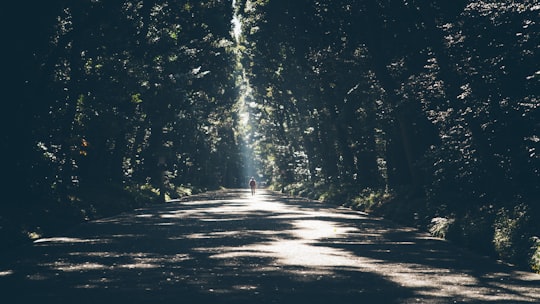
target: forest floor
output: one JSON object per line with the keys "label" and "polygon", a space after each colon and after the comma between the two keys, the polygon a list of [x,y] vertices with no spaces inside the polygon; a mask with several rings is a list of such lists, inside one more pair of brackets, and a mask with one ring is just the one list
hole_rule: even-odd
{"label": "forest floor", "polygon": [[359,212],[262,190],[252,197],[247,190],[225,190],[198,195],[87,223],[58,236],[39,239],[31,245],[4,253],[0,262],[0,296],[3,303],[342,303],[540,303],[540,275],[522,271],[456,247],[445,241],[431,237],[425,233]]}

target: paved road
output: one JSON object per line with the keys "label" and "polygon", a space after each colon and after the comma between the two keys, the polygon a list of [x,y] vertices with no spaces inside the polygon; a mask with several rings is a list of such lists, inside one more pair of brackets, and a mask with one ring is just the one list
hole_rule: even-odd
{"label": "paved road", "polygon": [[61,236],[38,240],[31,246],[14,254],[15,262],[4,259],[0,264],[0,297],[4,303],[336,303],[540,303],[540,275],[520,271],[456,248],[447,243],[412,229],[346,209],[338,209],[315,202],[262,191],[252,198],[248,190],[230,190],[210,193],[89,223]]}

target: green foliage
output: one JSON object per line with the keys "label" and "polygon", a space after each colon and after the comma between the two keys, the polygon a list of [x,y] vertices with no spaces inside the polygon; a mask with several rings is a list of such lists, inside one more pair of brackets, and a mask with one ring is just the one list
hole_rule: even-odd
{"label": "green foliage", "polygon": [[234,169],[240,163],[233,123],[236,84],[231,77],[233,60],[225,42],[231,39],[227,26],[232,17],[231,4],[214,1],[188,3],[184,1],[150,2],[144,4],[80,1],[75,3],[54,2],[40,7],[36,17],[18,4],[10,4],[11,8],[26,23],[11,30],[14,40],[21,41],[21,50],[10,55],[15,63],[10,66],[13,102],[12,116],[22,124],[6,137],[6,150],[14,152],[3,160],[7,164],[15,159],[22,159],[7,168],[17,186],[14,191],[25,194],[29,202],[24,204],[13,203],[3,204],[0,219],[2,241],[19,239],[33,233],[48,234],[83,221],[116,213],[225,184],[235,185],[238,179]]}
{"label": "green foliage", "polygon": [[443,217],[436,217],[431,220],[431,224],[429,226],[429,230],[430,234],[436,237],[440,238],[445,239],[447,235],[450,228],[454,222],[454,219],[451,219]]}
{"label": "green foliage", "polygon": [[337,185],[330,184],[327,188],[322,191],[317,199],[321,201],[326,202],[332,203],[338,205],[344,204],[349,193],[346,190],[337,188]]}
{"label": "green foliage", "polygon": [[377,209],[384,204],[392,200],[394,195],[384,190],[378,190],[367,188],[363,189],[359,195],[354,197],[350,203],[350,206],[355,209],[370,212]]}
{"label": "green foliage", "polygon": [[[285,192],[345,204],[384,215],[389,218],[427,229],[434,234],[488,254],[495,254],[495,250],[510,251],[503,258],[513,260],[510,248],[523,246],[514,241],[512,221],[495,222],[497,211],[515,197],[522,197],[530,207],[540,192],[538,124],[533,115],[539,107],[537,74],[538,66],[532,59],[539,50],[532,41],[539,36],[531,28],[538,7],[529,1],[509,4],[495,4],[482,1],[425,2],[351,1],[298,1],[285,3],[269,2],[243,11],[245,52],[242,59],[252,86],[254,99],[261,105],[257,110],[255,150],[261,161],[261,174],[268,177],[274,187]],[[536,229],[527,224],[522,232]],[[357,31],[368,27],[371,31]]]}
{"label": "green foliage", "polygon": [[456,243],[487,255],[494,256],[495,252],[493,246],[493,224],[495,216],[492,212],[483,210],[484,211],[471,211],[461,217],[456,218],[453,224],[449,226],[449,228],[446,234],[446,238]]}
{"label": "green foliage", "polygon": [[140,93],[136,93],[131,96],[131,102],[136,104],[141,103],[144,101],[141,99],[141,95]]}
{"label": "green foliage", "polygon": [[[327,0],[265,1],[237,1],[234,9],[229,1],[154,1],[141,4],[111,1],[39,2],[31,12],[18,2],[9,2],[4,11],[14,12],[13,20],[1,20],[9,30],[5,41],[21,41],[8,49],[6,96],[15,96],[5,104],[3,164],[10,176],[5,188],[40,199],[23,204],[9,203],[0,206],[0,234],[14,239],[48,231],[46,223],[59,216],[67,224],[120,211],[211,188],[244,185],[245,174],[260,176],[275,189],[378,213],[395,220],[432,230],[434,234],[519,264],[529,259],[532,236],[537,235],[538,209],[535,204],[540,191],[539,125],[537,119],[540,106],[537,57],[540,32],[535,29],[539,6],[533,1],[502,3],[479,1],[365,1]],[[236,40],[230,35],[233,11],[242,22],[242,37]]]}
{"label": "green foliage", "polygon": [[532,244],[533,244],[531,249],[532,255],[531,259],[530,260],[530,265],[531,269],[537,273],[540,273],[540,238],[536,236],[531,239]]}
{"label": "green foliage", "polygon": [[494,223],[494,234],[493,243],[498,256],[502,259],[521,266],[528,266],[533,255],[531,251],[534,247],[532,231],[532,226],[530,212],[525,204],[517,204],[511,211],[503,207],[498,213]]}

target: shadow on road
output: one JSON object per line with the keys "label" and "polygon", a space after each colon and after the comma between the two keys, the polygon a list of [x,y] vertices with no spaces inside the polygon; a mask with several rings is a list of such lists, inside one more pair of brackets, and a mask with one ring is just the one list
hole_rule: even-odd
{"label": "shadow on road", "polygon": [[3,299],[16,299],[13,303],[45,302],[58,303],[327,303],[540,303],[540,276],[519,271],[456,248],[447,243],[412,229],[346,209],[336,209],[317,202],[261,191],[253,197],[245,190],[227,190],[207,193],[85,224],[66,235],[38,240],[31,247],[22,249],[15,261],[3,261],[0,267],[0,286]]}

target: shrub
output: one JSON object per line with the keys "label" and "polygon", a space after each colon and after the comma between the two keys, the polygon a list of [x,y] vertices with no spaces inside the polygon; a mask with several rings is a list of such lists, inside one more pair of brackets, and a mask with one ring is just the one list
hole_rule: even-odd
{"label": "shrub", "polygon": [[503,208],[498,212],[494,225],[494,234],[493,243],[498,256],[502,259],[520,266],[526,266],[529,262],[530,258],[533,254],[532,250],[533,244],[533,238],[531,232],[531,220],[528,208],[523,204],[519,204],[510,210]]}
{"label": "shrub", "polygon": [[470,211],[461,217],[457,217],[452,225],[449,226],[446,235],[447,239],[483,254],[490,255],[494,255],[493,245],[492,241],[493,237],[493,226],[494,216],[491,212],[484,210],[480,210],[474,212]]}
{"label": "shrub", "polygon": [[445,239],[451,226],[454,222],[456,220],[443,217],[436,217],[431,220],[431,224],[429,226],[429,231],[431,235],[437,237]]}
{"label": "shrub", "polygon": [[532,254],[531,258],[529,262],[531,269],[537,273],[540,273],[540,238],[535,236],[531,238],[531,240],[533,244],[532,249],[531,247]]}
{"label": "shrub", "polygon": [[386,191],[382,190],[374,190],[370,188],[365,188],[360,194],[353,198],[350,204],[352,208],[359,210],[366,211],[370,211],[388,201],[392,198],[392,195]]}

